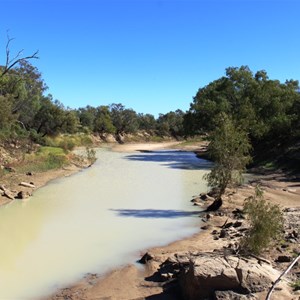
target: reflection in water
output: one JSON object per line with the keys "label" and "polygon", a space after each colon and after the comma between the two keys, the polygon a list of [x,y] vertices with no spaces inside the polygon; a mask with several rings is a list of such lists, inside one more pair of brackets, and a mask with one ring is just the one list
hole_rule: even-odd
{"label": "reflection in water", "polygon": [[70,177],[54,181],[45,187],[38,190],[28,202],[16,201],[7,206],[0,208],[0,299],[33,299],[47,294],[60,287],[78,279],[88,272],[105,272],[114,267],[135,261],[137,251],[153,246],[165,244],[196,232],[199,222],[198,213],[189,201],[192,196],[206,189],[201,177],[209,165],[204,161],[196,159],[194,154],[175,151],[132,154],[114,153],[109,151],[99,150],[98,155],[99,159],[94,166]]}

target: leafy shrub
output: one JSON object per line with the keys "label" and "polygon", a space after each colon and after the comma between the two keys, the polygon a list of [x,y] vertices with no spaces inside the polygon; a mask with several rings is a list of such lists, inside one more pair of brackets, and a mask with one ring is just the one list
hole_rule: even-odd
{"label": "leafy shrub", "polygon": [[0,178],[5,175],[5,170],[1,168],[0,169]]}
{"label": "leafy shrub", "polygon": [[67,162],[67,157],[63,154],[56,154],[50,153],[48,156],[48,157],[45,162],[49,170],[50,169],[54,169],[59,168],[66,164]]}
{"label": "leafy shrub", "polygon": [[157,135],[153,135],[155,136],[151,136],[146,139],[147,141],[152,142],[162,142],[166,140],[162,137]]}
{"label": "leafy shrub", "polygon": [[45,140],[43,136],[41,134],[37,133],[37,131],[33,129],[30,129],[29,133],[29,137],[31,141],[40,145],[45,145]]}
{"label": "leafy shrub", "polygon": [[300,290],[300,279],[296,281],[291,284],[292,287],[294,291]]}
{"label": "leafy shrub", "polygon": [[92,145],[93,142],[91,137],[90,136],[86,134],[82,134],[81,136],[80,134],[80,144],[83,146],[88,146]]}
{"label": "leafy shrub", "polygon": [[95,163],[96,159],[97,161],[96,155],[96,151],[93,149],[92,148],[86,147],[86,152],[87,158],[90,163],[91,164]]}
{"label": "leafy shrub", "polygon": [[9,124],[11,125],[0,128],[0,141],[5,141],[9,142],[17,140],[24,140],[28,139],[29,135],[29,132],[25,129],[21,127],[17,124]]}
{"label": "leafy shrub", "polygon": [[71,151],[75,148],[76,144],[75,141],[69,138],[70,139],[65,139],[61,140],[58,144],[58,147],[62,148],[63,150],[67,152],[67,151]]}
{"label": "leafy shrub", "polygon": [[45,147],[40,147],[38,151],[37,150],[37,155],[47,155],[52,154],[59,155],[63,155],[64,153],[63,149],[62,149],[58,147],[51,147],[43,146]]}
{"label": "leafy shrub", "polygon": [[265,249],[269,247],[273,241],[277,240],[281,237],[283,230],[283,214],[278,205],[273,205],[267,202],[263,197],[263,193],[261,189],[257,186],[255,194],[256,195],[248,197],[245,201],[243,209],[250,223],[250,227],[249,231],[245,237],[241,242],[241,249],[247,253],[259,254]]}
{"label": "leafy shrub", "polygon": [[17,166],[18,171],[24,173],[30,171],[37,172],[41,172],[53,169],[61,168],[64,165],[68,163],[68,159],[63,149],[56,147],[40,147],[36,153],[26,154],[22,165]]}
{"label": "leafy shrub", "polygon": [[53,137],[46,137],[45,140],[45,144],[46,146],[55,147],[59,147],[63,149],[67,152],[67,151],[71,151],[76,147],[83,146],[87,146],[92,144],[92,140],[91,137],[85,134],[76,134],[72,135],[60,135]]}

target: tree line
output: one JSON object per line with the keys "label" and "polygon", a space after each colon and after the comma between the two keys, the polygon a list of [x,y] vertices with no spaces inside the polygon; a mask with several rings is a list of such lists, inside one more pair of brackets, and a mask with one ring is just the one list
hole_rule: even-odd
{"label": "tree line", "polygon": [[239,67],[231,67],[226,69],[226,75],[210,83],[206,86],[199,89],[190,106],[189,111],[185,114],[184,121],[185,132],[192,135],[197,134],[212,133],[218,128],[224,116],[232,122],[235,128],[246,134],[252,149],[251,153],[254,161],[261,161],[266,160],[271,157],[282,158],[288,155],[295,156],[295,147],[299,147],[300,137],[300,103],[299,82],[296,80],[286,80],[283,84],[278,80],[270,80],[265,70],[258,71],[254,74],[247,65]]}
{"label": "tree line", "polygon": [[50,94],[46,95],[47,87],[39,71],[31,62],[38,58],[36,53],[23,57],[21,51],[11,58],[10,47],[11,39],[8,39],[6,47],[6,60],[0,68],[0,138],[7,138],[11,136],[26,135],[34,141],[46,136],[54,136],[58,134],[83,132],[97,134],[101,136],[108,134],[120,135],[134,133],[143,130],[152,135],[173,137],[179,139],[197,135],[214,137],[223,124],[230,122],[232,128],[236,129],[247,138],[249,145],[248,149],[254,161],[262,161],[271,157],[282,158],[288,156],[292,159],[299,159],[295,150],[299,148],[300,134],[300,105],[299,82],[295,80],[288,80],[282,84],[279,80],[269,79],[266,71],[262,70],[254,73],[246,66],[226,68],[226,75],[200,88],[194,98],[187,113],[181,110],[171,111],[165,114],[161,114],[156,118],[150,114],[138,113],[120,103],[115,103],[108,105],[90,106],[74,109],[66,107],[59,101],[54,99]]}
{"label": "tree line", "polygon": [[226,75],[199,89],[189,110],[185,115],[184,120],[185,128],[189,134],[208,134],[209,143],[208,150],[208,155],[215,163],[211,170],[206,176],[208,185],[214,189],[215,201],[209,206],[207,210],[217,210],[222,204],[222,197],[227,187],[239,184],[242,180],[242,174],[250,163],[263,166],[271,163],[280,166],[288,167],[288,171],[295,170],[299,171],[300,161],[299,153],[300,147],[300,97],[298,80],[287,80],[284,84],[277,80],[270,80],[265,71],[259,71],[253,74],[247,65],[239,68],[226,68]]}
{"label": "tree line", "polygon": [[105,134],[113,134],[117,136],[123,134],[134,133],[143,130],[152,135],[167,136],[178,138],[183,135],[183,122],[184,112],[180,110],[172,111],[165,114],[161,114],[156,118],[150,114],[137,113],[132,108],[126,108],[122,103],[115,103],[108,105],[100,105],[96,107],[88,105],[85,107],[74,109],[65,106],[58,100],[53,99],[52,94],[45,95],[48,88],[43,79],[38,69],[30,63],[31,61],[38,58],[37,51],[32,55],[21,57],[21,50],[12,59],[9,48],[12,39],[8,39],[6,50],[6,62],[0,66],[0,137],[8,138],[12,136],[27,135],[31,138],[36,139],[48,136],[54,136],[58,134],[69,133],[71,134],[81,132],[98,134],[101,136]]}

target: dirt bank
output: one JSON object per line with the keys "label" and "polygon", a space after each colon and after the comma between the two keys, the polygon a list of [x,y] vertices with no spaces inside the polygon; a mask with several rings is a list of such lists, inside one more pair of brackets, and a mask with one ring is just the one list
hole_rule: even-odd
{"label": "dirt bank", "polygon": [[52,169],[45,171],[36,172],[32,171],[24,172],[20,171],[18,167],[20,166],[24,168],[25,166],[23,162],[15,162],[17,167],[12,167],[6,168],[6,173],[0,177],[0,206],[10,203],[12,201],[26,201],[33,193],[37,189],[45,185],[50,181],[54,179],[69,176],[89,166],[90,163],[86,157],[72,153],[71,155],[68,155],[68,164],[62,168],[56,169]]}
{"label": "dirt bank", "polygon": [[111,151],[121,152],[125,152],[144,151],[148,151],[161,150],[166,149],[175,148],[181,144],[181,142],[174,141],[172,142],[150,143],[139,143],[119,144],[112,144],[111,149],[113,150]]}

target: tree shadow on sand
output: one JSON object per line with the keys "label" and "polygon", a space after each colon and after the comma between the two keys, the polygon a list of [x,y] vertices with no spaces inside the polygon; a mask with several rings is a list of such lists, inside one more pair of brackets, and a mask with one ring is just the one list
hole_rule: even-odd
{"label": "tree shadow on sand", "polygon": [[172,210],[168,210],[148,209],[112,209],[110,210],[116,212],[119,216],[124,217],[146,218],[175,218],[190,217],[194,215],[200,215],[201,211],[190,211]]}
{"label": "tree shadow on sand", "polygon": [[177,150],[171,150],[151,151],[137,150],[141,153],[129,155],[124,158],[134,161],[157,162],[161,164],[170,168],[177,169],[191,170],[210,169],[212,165],[212,163],[206,160],[197,158],[193,152],[189,152]]}

